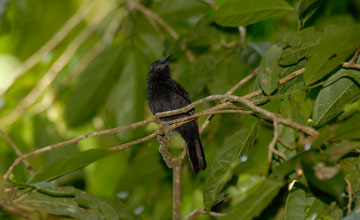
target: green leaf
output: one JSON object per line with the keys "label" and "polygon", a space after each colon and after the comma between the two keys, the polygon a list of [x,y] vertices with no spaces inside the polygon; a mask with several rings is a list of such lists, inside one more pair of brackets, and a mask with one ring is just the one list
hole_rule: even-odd
{"label": "green leaf", "polygon": [[299,8],[299,11],[300,17],[302,21],[302,25],[303,27],[306,23],[311,17],[315,12],[322,2],[324,0],[301,0]]}
{"label": "green leaf", "polygon": [[[140,121],[144,118],[144,114],[146,99],[146,78],[148,71],[148,67],[146,64],[148,62],[137,48],[132,47],[128,47],[123,51],[124,57],[124,61],[125,65],[121,73],[121,76],[112,92],[107,104],[111,110],[115,113],[116,121],[116,126],[121,126],[130,124],[135,122]],[[134,130],[123,132],[116,134],[121,138],[127,140],[132,138],[136,134]]]}
{"label": "green leaf", "polygon": [[284,45],[284,49],[282,53],[280,61],[280,65],[287,66],[292,65],[297,63],[302,59],[307,58],[305,59],[309,59],[311,55],[311,52],[315,45],[319,42],[320,38],[318,34],[314,31],[314,28],[306,28],[299,33],[297,32],[293,32],[286,35],[283,41]]}
{"label": "green leaf", "polygon": [[119,59],[122,53],[122,49],[117,46],[110,46],[93,61],[84,71],[80,76],[78,82],[67,103],[66,108],[66,119],[69,125],[74,126],[80,125],[86,122],[96,115],[98,111],[103,105],[107,98],[110,92],[112,87],[116,81],[123,66]]}
{"label": "green leaf", "polygon": [[49,181],[74,171],[90,164],[97,160],[98,160],[116,151],[112,151],[103,149],[90,149],[92,150],[82,151],[77,153],[71,156],[66,158],[60,159],[54,162],[47,166],[30,181],[32,182]]}
{"label": "green leaf", "polygon": [[314,192],[322,193],[325,197],[325,195],[335,198],[342,206],[343,200],[342,193],[344,192],[346,184],[344,178],[344,174],[341,170],[339,166],[335,164],[330,164],[325,160],[327,159],[325,155],[318,153],[308,152],[303,155],[302,162],[304,173],[311,190]]}
{"label": "green leaf", "polygon": [[225,184],[230,178],[230,174],[226,172],[230,168],[232,163],[238,159],[243,151],[243,150],[248,148],[254,144],[254,139],[256,132],[256,127],[257,123],[253,123],[249,125],[240,129],[234,134],[230,137],[226,139],[224,145],[220,151],[216,154],[210,165],[207,177],[205,181],[204,192],[204,200],[205,206],[208,210],[219,201],[218,196]]}
{"label": "green leaf", "polygon": [[[72,187],[57,187],[53,190],[72,192],[73,196],[55,196],[40,192],[36,191],[25,197],[21,202],[22,206],[34,208],[39,211],[44,211],[51,214],[71,217],[83,220],[101,220],[106,219],[110,220],[125,219],[134,219],[130,212],[124,208],[121,204],[116,202],[89,194],[83,191],[76,189]],[[46,189],[41,191],[46,192]]]}
{"label": "green leaf", "polygon": [[340,165],[342,169],[344,172],[346,178],[350,181],[353,192],[358,192],[360,189],[360,178],[359,180],[360,172],[360,158],[358,157],[349,157],[340,161]]}
{"label": "green leaf", "polygon": [[360,139],[360,124],[358,123],[353,123],[359,121],[360,121],[360,112],[355,114],[344,121],[342,121],[326,127],[319,131],[325,130],[327,136],[331,138],[331,140],[337,141],[346,140],[353,140]]}
{"label": "green leaf", "polygon": [[[278,193],[281,187],[284,185],[282,181],[271,179],[265,179],[246,191],[251,191],[247,195],[246,199],[244,199],[240,202],[233,205],[231,209],[224,219],[231,219],[251,220],[255,217],[259,215],[270,203]],[[243,189],[240,185],[237,191],[233,190],[230,194],[232,198],[236,198],[240,194],[241,195]]]}
{"label": "green leaf", "polygon": [[360,25],[351,25],[353,26],[339,27],[337,26],[329,28],[325,35],[311,53],[311,57],[306,65],[306,70],[304,74],[304,80],[307,85],[314,83],[321,79],[330,73],[349,57],[356,49],[359,43],[360,35]]}
{"label": "green leaf", "polygon": [[229,26],[234,27],[250,25],[266,19],[282,15],[293,11],[292,7],[284,1],[280,0],[271,0],[273,1],[263,0],[252,1],[244,0],[231,0],[221,5],[219,9],[216,13],[214,18],[217,23],[223,26]]}
{"label": "green leaf", "polygon": [[286,200],[285,209],[284,220],[304,220],[311,219],[317,216],[325,211],[328,206],[328,205],[322,202],[316,198],[308,195],[305,194],[307,194],[303,189],[304,186],[298,183],[295,183],[293,187],[300,186],[296,188],[297,189],[291,191],[288,196]]}
{"label": "green leaf", "polygon": [[[240,53],[234,53],[227,57],[214,68],[214,71],[210,79],[209,78],[209,83],[207,83],[207,87],[208,91],[212,94],[223,94],[227,92],[233,86],[233,82],[239,81],[245,76],[241,74],[238,73],[241,72],[245,72],[245,65],[242,61],[242,58]],[[234,70],[238,70],[235,73]]]}
{"label": "green leaf", "polygon": [[360,92],[358,85],[351,80],[347,78],[339,78],[347,71],[342,69],[338,73],[331,77],[326,81],[326,86],[320,92],[316,98],[314,105],[313,114],[312,118],[316,126],[320,126],[323,125],[335,117],[344,110],[344,105],[350,103],[359,98]]}
{"label": "green leaf", "polygon": [[266,94],[269,95],[274,92],[277,88],[277,84],[279,79],[279,75],[280,73],[277,68],[279,65],[278,63],[282,52],[282,48],[276,45],[272,45],[265,53],[264,57],[262,59],[260,64],[259,75],[259,79],[261,87]]}
{"label": "green leaf", "polygon": [[[301,110],[300,106],[296,100],[294,100],[292,96],[288,96],[283,99],[281,103],[280,111],[283,116],[284,117],[289,119],[297,123],[305,125],[306,123],[305,118],[300,114],[302,113]],[[304,106],[305,102],[304,102],[300,104],[303,104]],[[296,97],[295,95],[294,99]]]}

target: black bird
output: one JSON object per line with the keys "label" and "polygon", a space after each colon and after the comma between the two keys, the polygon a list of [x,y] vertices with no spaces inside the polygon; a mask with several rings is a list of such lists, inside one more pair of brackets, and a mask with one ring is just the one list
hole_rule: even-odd
{"label": "black bird", "polygon": [[[191,103],[189,95],[183,87],[171,78],[169,66],[167,62],[171,55],[170,55],[152,63],[147,78],[148,89],[147,96],[149,107],[153,115],[160,112],[173,110],[187,106]],[[179,133],[186,143],[187,152],[191,165],[192,169],[195,174],[199,172],[199,170],[204,170],[207,166],[202,146],[199,135],[198,119],[195,119],[173,130],[178,133]],[[194,114],[196,109],[192,109],[188,112],[177,115],[161,118],[162,121],[169,121]]]}

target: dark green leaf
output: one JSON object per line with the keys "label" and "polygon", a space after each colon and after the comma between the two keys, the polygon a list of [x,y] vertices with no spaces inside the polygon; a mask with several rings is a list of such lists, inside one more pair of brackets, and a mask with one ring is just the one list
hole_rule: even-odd
{"label": "dark green leaf", "polygon": [[360,178],[359,180],[360,172],[360,158],[358,157],[349,157],[340,161],[340,163],[341,167],[344,172],[346,178],[350,181],[353,193],[354,192],[358,192],[360,189]]}
{"label": "dark green leaf", "polygon": [[75,126],[86,122],[92,118],[98,111],[102,107],[119,75],[120,71],[123,67],[119,61],[120,56],[122,52],[121,48],[114,46],[109,47],[92,62],[84,71],[80,76],[77,84],[66,106],[66,118],[69,125]]}
{"label": "dark green leaf", "polygon": [[[325,211],[328,205],[320,201],[320,200],[315,197],[309,196],[303,189],[299,187],[299,188],[296,189],[291,191],[286,199],[285,210],[284,220],[305,220],[310,219],[314,216],[317,216]],[[294,187],[296,187],[297,183],[295,183]],[[299,184],[300,186],[305,187],[303,186]]]}
{"label": "dark green leaf", "polygon": [[[110,220],[125,219],[132,219],[134,218],[121,204],[89,194],[83,191],[75,189],[71,187],[65,187],[67,191],[72,191],[74,196],[53,196],[42,192],[47,192],[44,189],[41,193],[37,191],[33,192],[22,200],[21,204],[26,207],[26,206],[34,208],[38,210],[44,211],[51,214],[71,217],[83,220],[102,220],[106,219]],[[56,187],[56,190],[63,191],[62,187]]]}
{"label": "dark green leaf", "polygon": [[293,32],[291,33],[286,35],[283,41],[284,43],[284,49],[281,56],[280,63],[281,65],[285,66],[292,65],[297,63],[302,59],[306,58],[309,59],[311,54],[311,52],[314,47],[319,41],[320,37],[316,32],[315,34],[314,28],[308,28],[303,30],[299,33],[297,32]]}
{"label": "dark green leaf", "polygon": [[246,196],[243,200],[233,205],[232,209],[229,212],[224,219],[231,219],[251,220],[255,217],[259,215],[269,204],[274,198],[277,194],[280,189],[283,185],[282,181],[276,180],[263,178],[261,182],[257,181],[257,184],[254,185],[247,188],[244,188],[241,184],[235,189],[230,191],[230,195],[236,200],[237,197],[245,192]]}
{"label": "dark green leaf", "polygon": [[[240,81],[244,75],[242,74],[238,74],[244,72],[245,68],[245,64],[241,62],[241,57],[240,53],[234,53],[224,59],[224,61],[219,63],[214,70],[213,74],[209,80],[210,81],[207,85],[207,89],[209,90],[211,94],[223,94],[227,92],[233,86],[233,82]],[[236,71],[234,73],[234,70],[238,70]]]}
{"label": "dark green leaf", "polygon": [[215,21],[219,24],[225,26],[231,26],[233,27],[244,26],[255,23],[270,18],[282,15],[290,12],[294,9],[284,1],[280,0],[274,0],[270,1],[266,0],[251,1],[245,0],[232,0],[227,2],[220,6],[219,10],[215,13]]}
{"label": "dark green leaf", "polygon": [[[280,111],[283,116],[297,123],[305,125],[306,123],[304,116],[300,113],[304,113],[302,112],[301,111],[300,104],[294,100],[292,96],[290,94],[290,98],[289,96],[285,98],[284,99],[281,104]],[[302,100],[298,100],[304,102],[299,102],[303,105],[306,103]],[[307,107],[305,106],[307,105],[303,106],[301,107]]]}
{"label": "dark green leaf", "polygon": [[39,173],[32,179],[32,182],[47,181],[54,179],[86,166],[93,162],[102,158],[114,152],[109,150],[101,149],[91,149],[93,150],[82,151],[75,154],[71,156],[66,158],[60,159],[47,166]]}
{"label": "dark green leaf", "polygon": [[329,164],[327,163],[325,155],[317,153],[309,152],[304,154],[302,161],[304,173],[311,190],[315,193],[322,193],[335,199],[341,204],[343,203],[342,193],[344,192],[346,185],[343,172],[341,171],[339,166],[335,164]]}
{"label": "dark green leaf", "polygon": [[306,25],[305,24],[315,12],[320,5],[323,0],[301,0],[299,8],[299,11],[300,17],[302,21],[302,26]]}
{"label": "dark green leaf", "polygon": [[360,94],[360,90],[357,84],[351,80],[347,78],[340,78],[346,70],[341,69],[338,73],[331,77],[327,80],[326,85],[320,92],[316,98],[314,106],[312,119],[317,127],[323,125],[335,117],[344,110],[343,107],[344,105],[352,102],[358,98]]}
{"label": "dark green leaf", "polygon": [[[146,96],[146,79],[148,68],[146,65],[147,62],[143,56],[140,51],[132,47],[130,47],[123,51],[125,65],[122,71],[121,76],[110,96],[108,104],[115,114],[116,118],[116,126],[128,125],[137,121],[141,121],[144,117],[144,113]],[[118,133],[118,136],[126,140],[132,138],[135,134],[134,130]]]}
{"label": "dark green leaf", "polygon": [[212,161],[209,167],[209,171],[205,182],[204,191],[204,199],[205,207],[209,210],[214,205],[218,202],[218,195],[223,188],[226,182],[230,179],[231,175],[230,173],[226,172],[231,166],[231,164],[239,158],[243,150],[249,148],[254,143],[254,139],[256,132],[256,127],[257,123],[252,123],[246,127],[242,127],[234,134],[226,140],[222,149],[216,155]]}
{"label": "dark green leaf", "polygon": [[278,63],[282,52],[282,48],[276,45],[273,45],[266,51],[264,56],[261,61],[260,65],[259,74],[259,79],[261,87],[266,94],[269,95],[275,91],[276,90],[280,72],[276,71],[279,65]]}
{"label": "dark green leaf", "polygon": [[359,122],[360,120],[360,113],[358,113],[349,118],[345,121],[341,123],[338,123],[333,126],[332,132],[335,133],[334,138],[334,140],[338,140],[336,141],[347,139],[347,140],[356,139],[360,139],[360,123],[353,123],[355,122]]}
{"label": "dark green leaf", "polygon": [[354,26],[339,27],[337,26],[329,28],[325,33],[325,36],[321,39],[319,43],[313,50],[310,58],[306,65],[306,70],[304,74],[304,80],[307,85],[314,83],[321,79],[330,73],[349,57],[356,49],[359,43],[358,41],[360,38],[360,25],[352,25]]}

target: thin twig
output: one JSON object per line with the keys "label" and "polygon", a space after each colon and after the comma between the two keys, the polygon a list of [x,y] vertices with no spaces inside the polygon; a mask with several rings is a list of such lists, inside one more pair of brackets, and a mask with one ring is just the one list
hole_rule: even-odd
{"label": "thin twig", "polygon": [[357,61],[359,57],[360,53],[360,45],[359,45],[351,62],[352,64],[356,64]]}
{"label": "thin twig", "polygon": [[[139,122],[129,125],[116,128],[108,129],[94,132],[83,135],[66,141],[51,145],[45,147],[31,152],[23,155],[16,159],[5,174],[3,179],[7,179],[16,167],[21,161],[30,157],[34,157],[38,155],[55,149],[77,143],[81,140],[92,137],[100,136],[108,134],[117,133],[125,130],[134,129],[138,127],[143,126],[149,123],[154,122],[155,122],[155,118],[153,116],[153,118]],[[117,147],[120,148],[121,145]]]}
{"label": "thin twig", "polygon": [[113,17],[111,22],[106,29],[102,38],[85,56],[81,58],[81,59],[75,67],[74,69],[72,78],[74,78],[86,68],[106,47],[112,43],[114,36],[122,23],[123,19],[127,16],[127,11],[122,10],[118,10],[114,16]]}
{"label": "thin twig", "polygon": [[158,25],[155,21],[151,16],[148,15],[150,14],[144,13],[143,13],[144,15],[147,19],[151,25],[157,33],[158,35],[162,42],[163,41],[165,40],[165,36],[164,35],[161,31]]}
{"label": "thin twig", "polygon": [[[202,215],[206,215],[207,213],[205,209],[196,209],[188,215],[184,220],[191,220],[196,218],[197,216]],[[226,216],[226,214],[222,213],[212,212],[208,212],[209,216],[221,218]]]}
{"label": "thin twig", "polygon": [[[256,68],[255,70],[243,79],[241,80],[227,92],[226,93],[225,95],[231,95],[239,88],[253,78],[258,74],[259,70],[259,68]],[[208,126],[213,117],[213,115],[209,115],[205,121],[202,125],[200,129],[200,134]],[[221,102],[221,100],[219,104],[223,103]]]}
{"label": "thin twig", "polygon": [[211,0],[199,0],[201,1],[212,7],[213,9],[217,9],[217,7],[215,3],[215,1]]}
{"label": "thin twig", "polygon": [[[280,85],[284,84],[290,80],[304,73],[305,72],[305,68],[302,68],[286,76],[279,80],[278,85]],[[360,64],[356,64],[351,62],[346,62],[342,63],[341,67],[346,68],[355,69],[359,69],[360,71]],[[260,89],[257,90],[251,93],[244,95],[243,97],[247,99],[250,99],[256,96],[263,94],[262,90]]]}
{"label": "thin twig", "polygon": [[153,20],[162,26],[175,40],[179,39],[179,36],[175,30],[162,18],[154,12],[151,10],[145,7],[141,4],[135,1],[130,1],[133,6],[141,12],[147,17]]}
{"label": "thin twig", "polygon": [[[119,28],[122,22],[124,17],[127,15],[127,11],[122,10],[118,10],[113,17],[112,20],[106,29],[102,38],[90,51],[86,53],[76,65],[70,75],[62,84],[66,85],[74,81],[74,78],[76,78],[106,47],[108,45],[113,41],[113,38],[116,32]],[[44,96],[41,101],[36,104],[32,109],[32,115],[36,115],[44,111],[50,107],[56,99],[57,93],[56,89],[53,89]]]}
{"label": "thin twig", "polygon": [[283,160],[287,161],[288,159],[286,155],[282,152],[281,152],[274,148],[273,150],[273,154],[277,155],[283,159]]}
{"label": "thin twig", "polygon": [[293,146],[288,144],[279,136],[278,141],[285,147],[291,150],[293,150],[297,148]]}
{"label": "thin twig", "polygon": [[360,65],[358,64],[353,63],[349,62],[344,62],[342,65],[343,68],[357,69],[360,70]]}
{"label": "thin twig", "polygon": [[[304,73],[305,72],[305,68],[302,68],[282,78],[278,81],[278,85],[282,85],[294,78],[295,78],[300,75]],[[247,94],[243,96],[242,97],[246,99],[250,99],[256,96],[263,94],[263,91],[260,89],[257,90],[251,93]]]}
{"label": "thin twig", "polygon": [[113,150],[116,151],[124,149],[130,146],[142,143],[147,141],[150,140],[155,137],[159,134],[158,130],[155,132],[154,132],[151,134],[142,138],[126,143],[122,144],[121,145],[110,148],[109,150]]}
{"label": "thin twig", "polygon": [[269,145],[268,150],[268,161],[270,164],[271,167],[272,158],[273,154],[274,153],[276,144],[278,140],[279,134],[278,124],[277,120],[273,120],[274,131],[274,135],[272,140]]}
{"label": "thin twig", "polygon": [[347,184],[348,190],[349,199],[348,202],[347,206],[348,214],[352,212],[351,208],[353,200],[351,183],[347,177],[345,177],[345,180]]}
{"label": "thin twig", "polygon": [[[19,157],[23,155],[19,148],[16,145],[12,139],[1,129],[0,128],[0,133],[3,137],[9,144],[15,152]],[[33,176],[34,174],[34,172],[30,164],[26,158],[24,161],[23,161],[26,167],[29,171],[30,175]]]}
{"label": "thin twig", "polygon": [[97,27],[106,16],[112,8],[108,7],[101,12],[98,18],[95,19],[94,24],[83,29],[67,47],[61,55],[54,63],[49,70],[31,91],[25,98],[23,98],[13,111],[8,115],[4,119],[1,124],[5,126],[12,124],[16,120],[25,112],[27,108],[33,104],[47,87],[52,83],[60,72],[67,64],[78,49],[89,36],[95,31]]}
{"label": "thin twig", "polygon": [[284,77],[279,80],[278,85],[282,85],[294,78],[304,73],[305,72],[305,68],[302,68]]}
{"label": "thin twig", "polygon": [[52,50],[65,39],[72,30],[80,23],[83,18],[90,10],[94,8],[94,7],[98,1],[90,1],[88,4],[84,4],[60,29],[52,38],[48,41],[36,52],[30,57],[19,67],[11,74],[15,76],[11,80],[0,92],[0,98],[9,90],[16,80],[26,73],[29,70],[33,67],[47,54]]}
{"label": "thin twig", "polygon": [[256,68],[256,69],[243,79],[241,80],[233,87],[227,92],[226,93],[225,95],[231,95],[239,88],[257,75],[259,71],[259,68]]}

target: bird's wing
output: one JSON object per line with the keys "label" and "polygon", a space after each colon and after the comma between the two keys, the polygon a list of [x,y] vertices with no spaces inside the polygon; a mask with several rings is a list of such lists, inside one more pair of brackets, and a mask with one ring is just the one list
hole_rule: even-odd
{"label": "bird's wing", "polygon": [[171,100],[173,108],[175,109],[184,107],[190,104],[191,102],[189,95],[183,87],[179,84],[175,82],[173,85],[174,87],[172,91],[174,92],[174,95],[172,100]]}
{"label": "bird's wing", "polygon": [[[174,84],[173,84],[175,88],[173,88],[174,94],[172,101],[171,99],[173,109],[176,109],[184,107],[192,103],[191,102],[189,95],[186,91],[180,84],[176,83]],[[180,115],[191,115],[195,114],[195,109],[192,109],[186,113]]]}

